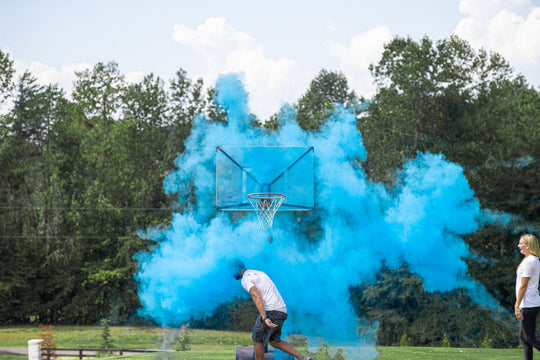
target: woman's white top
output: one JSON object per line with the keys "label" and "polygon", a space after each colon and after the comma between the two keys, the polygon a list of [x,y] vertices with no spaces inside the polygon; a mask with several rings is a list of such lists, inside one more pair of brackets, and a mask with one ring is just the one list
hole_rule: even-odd
{"label": "woman's white top", "polygon": [[526,291],[523,299],[520,304],[520,308],[540,307],[540,296],[538,288],[539,284],[540,268],[540,263],[539,258],[533,255],[529,255],[522,261],[517,270],[516,287],[516,299],[521,286],[522,278],[526,277],[530,278],[528,282]]}

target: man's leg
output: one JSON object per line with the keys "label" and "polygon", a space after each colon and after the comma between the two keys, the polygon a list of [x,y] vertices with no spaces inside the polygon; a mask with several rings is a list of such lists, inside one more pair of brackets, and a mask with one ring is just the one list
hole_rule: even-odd
{"label": "man's leg", "polygon": [[264,344],[260,342],[253,341],[254,347],[255,360],[264,360],[264,356],[265,352]]}
{"label": "man's leg", "polygon": [[287,317],[286,313],[276,312],[271,314],[274,316],[275,314],[275,318],[273,317],[270,319],[278,326],[274,329],[274,333],[270,339],[270,344],[275,348],[283,351],[291,355],[300,360],[312,360],[308,357],[305,357],[299,352],[289,343],[280,339],[283,324]]}
{"label": "man's leg", "polygon": [[273,329],[266,326],[263,322],[260,315],[259,315],[255,323],[252,335],[252,339],[254,346],[254,354],[256,360],[263,360],[265,352],[265,344],[267,344],[270,337]]}
{"label": "man's leg", "polygon": [[303,355],[296,350],[293,346],[288,343],[284,341],[277,341],[275,340],[270,342],[270,343],[273,347],[288,353],[292,355],[298,359],[302,359]]}

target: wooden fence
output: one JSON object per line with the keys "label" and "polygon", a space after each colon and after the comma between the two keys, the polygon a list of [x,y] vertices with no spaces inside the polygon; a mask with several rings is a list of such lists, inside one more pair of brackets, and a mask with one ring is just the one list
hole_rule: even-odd
{"label": "wooden fence", "polygon": [[144,353],[167,352],[171,352],[168,350],[159,350],[137,349],[108,349],[86,348],[56,348],[52,349],[46,348],[42,348],[42,360],[50,360],[59,357],[79,357],[79,359],[83,359],[85,357],[96,357],[102,354],[110,353],[114,354],[118,354],[120,356],[129,354]]}

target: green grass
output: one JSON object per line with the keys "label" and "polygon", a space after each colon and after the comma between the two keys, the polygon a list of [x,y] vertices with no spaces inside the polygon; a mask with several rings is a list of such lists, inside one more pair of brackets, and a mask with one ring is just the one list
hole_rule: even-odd
{"label": "green grass", "polygon": [[27,356],[17,355],[0,355],[0,360],[24,360],[28,358]]}
{"label": "green grass", "polygon": [[[480,360],[520,360],[524,358],[521,349],[482,349],[460,348],[396,347],[380,347],[378,349],[381,354],[375,360]],[[119,357],[118,356],[107,358],[107,360],[214,360],[227,360],[234,359],[234,348],[217,350],[215,349],[202,349],[162,354],[143,354]],[[0,360],[25,360],[26,356],[0,355]]]}
{"label": "green grass", "polygon": [[466,348],[445,348],[423,347],[378,347],[379,355],[375,360],[451,360],[455,359],[464,360],[479,360],[483,359],[496,360],[519,360],[523,359],[523,353],[521,349],[488,349]]}
{"label": "green grass", "polygon": [[[234,346],[251,346],[251,334],[243,332],[232,332],[189,329],[191,351],[187,351],[168,353],[156,353],[106,358],[113,360],[224,360],[234,359]],[[455,348],[411,347],[378,347],[379,355],[375,360],[482,360],[486,359],[495,360],[520,360],[524,357],[521,349],[489,349]],[[164,329],[152,327],[117,327],[111,326],[110,330],[115,348],[132,349],[138,348],[147,349],[164,349],[175,350],[176,344],[174,340],[176,329]],[[56,326],[53,330],[57,336],[55,341],[58,348],[99,348],[101,341],[101,328],[97,326]],[[26,347],[30,339],[39,339],[43,329],[31,326],[0,327],[0,347]],[[25,360],[26,356],[0,355],[0,360]]]}
{"label": "green grass", "polygon": [[[380,354],[375,360],[478,360],[523,360],[523,354],[521,349],[485,349],[463,348],[442,348],[420,347],[378,347]],[[195,351],[191,351],[171,353],[165,360],[227,360],[234,359],[234,351]],[[156,359],[156,354],[143,354],[141,355],[129,356],[129,360],[152,360]],[[128,357],[117,357],[107,359],[122,360],[127,360]]]}
{"label": "green grass", "polygon": [[[114,347],[125,349],[175,349],[174,336],[175,329],[148,327],[121,327],[111,326],[110,331]],[[58,348],[98,348],[101,343],[101,328],[97,326],[57,326],[52,329],[56,335],[55,342]],[[192,348],[203,347],[246,346],[251,345],[251,334],[246,332],[234,332],[190,329],[189,332],[191,340]],[[28,340],[41,338],[39,334],[44,332],[42,328],[30,326],[17,326],[13,327],[0,327],[0,347],[28,347]]]}
{"label": "green grass", "polygon": [[[190,329],[189,333],[191,350],[181,352],[153,354],[143,354],[120,357],[124,360],[128,359],[139,360],[154,359],[167,360],[209,360],[234,359],[234,352],[235,346],[251,346],[251,334],[246,332],[233,332]],[[121,327],[111,326],[110,331],[114,347],[118,349],[146,349],[175,350],[176,344],[174,340],[175,329],[166,329],[151,327]],[[101,343],[101,328],[97,326],[56,326],[52,329],[56,335],[55,342],[58,348],[99,348]],[[0,327],[0,347],[28,347],[28,340],[41,338],[39,334],[44,332],[42,328],[31,326]],[[0,360],[23,360],[27,357],[7,355],[0,355]]]}
{"label": "green grass", "polygon": [[166,354],[145,354],[129,356],[119,357],[120,356],[115,357],[107,358],[107,360],[231,360],[235,358],[234,348],[227,350],[208,350],[204,351],[198,350],[194,350],[170,353]]}

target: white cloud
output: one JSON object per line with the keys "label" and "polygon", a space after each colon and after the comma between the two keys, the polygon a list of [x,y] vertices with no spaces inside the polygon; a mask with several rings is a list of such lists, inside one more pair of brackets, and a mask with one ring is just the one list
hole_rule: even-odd
{"label": "white cloud", "polygon": [[132,72],[127,72],[125,75],[125,80],[129,83],[138,83],[142,81],[146,75],[144,72],[140,71],[130,71]]}
{"label": "white cloud", "polygon": [[224,17],[213,17],[207,19],[205,23],[198,26],[196,30],[193,30],[184,25],[175,25],[173,29],[173,39],[178,42],[202,54],[206,54],[230,50],[230,49],[244,47],[252,47],[256,41],[247,34],[236,30],[228,23]]}
{"label": "white cloud", "polygon": [[247,34],[234,29],[222,16],[217,18],[209,18],[195,29],[191,29],[184,25],[175,25],[173,31],[173,39],[183,45],[191,49],[202,56],[206,64],[205,74],[204,78],[207,84],[213,84],[220,74],[235,72],[243,74],[244,85],[249,93],[251,110],[263,120],[279,110],[281,105],[297,96],[295,84],[299,83],[296,61],[283,57],[276,59],[269,58],[265,55],[263,47]]}
{"label": "white cloud", "polygon": [[513,9],[514,12],[521,14],[526,13],[530,5],[530,0],[460,0],[458,8],[459,12],[471,18],[480,20],[480,21],[484,22],[489,20],[495,16],[501,11],[505,9]]}
{"label": "white cloud", "polygon": [[[36,61],[22,61],[13,57],[10,53],[10,57],[13,61],[13,65],[15,72],[14,82],[18,82],[19,77],[22,76],[25,71],[29,71],[36,79],[37,83],[44,86],[51,84],[58,84],[59,88],[64,90],[67,96],[70,96],[73,86],[73,81],[75,78],[75,72],[85,70],[83,69],[91,68],[91,65],[85,63],[65,65],[58,68]],[[0,107],[0,113],[5,113],[11,107],[12,103],[11,102]],[[5,52],[9,53],[9,50],[4,50]]]}
{"label": "white cloud", "polygon": [[27,70],[36,78],[38,83],[42,85],[57,84],[61,88],[65,90],[68,95],[71,94],[76,71],[81,71],[92,67],[91,65],[85,63],[64,65],[58,68],[36,61],[27,62],[14,59],[14,66],[17,76],[21,75]]}
{"label": "white cloud", "polygon": [[327,30],[331,32],[335,32],[337,31],[337,27],[333,21],[331,20],[327,20],[324,25]]}
{"label": "white cloud", "polygon": [[372,83],[372,79],[368,68],[371,63],[378,63],[384,48],[384,44],[390,41],[392,36],[389,28],[382,26],[381,25],[352,37],[348,45],[338,42],[327,42],[325,45],[331,55],[337,57],[340,61],[340,66],[347,78],[351,87],[354,88],[358,95],[362,95],[366,97],[373,95],[375,89]]}
{"label": "white cloud", "polygon": [[473,47],[496,51],[502,55],[520,72],[524,73],[530,82],[538,84],[540,80],[538,69],[540,65],[540,7],[535,7],[531,5],[529,0],[460,0],[459,11],[466,16],[458,24],[454,33],[470,42]]}
{"label": "white cloud", "polygon": [[[76,78],[75,72],[79,72],[88,69],[92,69],[93,65],[86,63],[64,65],[59,68],[36,61],[27,62],[14,59],[14,67],[16,72],[16,76],[20,76],[27,70],[37,79],[37,83],[41,85],[58,84],[59,87],[65,91],[67,96],[69,97],[73,90],[73,83]],[[144,79],[145,73],[141,71],[130,71],[125,74],[125,78],[128,83],[136,83],[141,81]]]}

